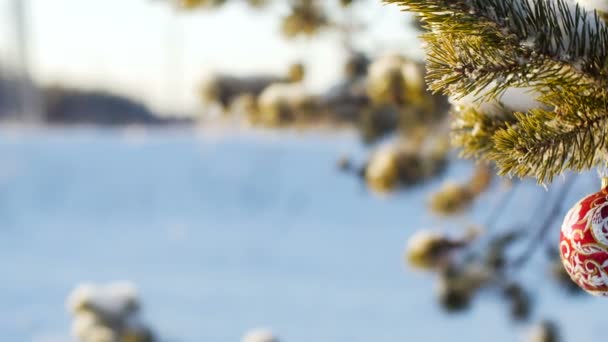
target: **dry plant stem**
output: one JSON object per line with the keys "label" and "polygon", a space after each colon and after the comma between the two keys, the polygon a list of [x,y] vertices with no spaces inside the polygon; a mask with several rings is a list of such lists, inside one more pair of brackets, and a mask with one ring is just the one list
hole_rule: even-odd
{"label": "dry plant stem", "polygon": [[536,232],[529,241],[528,245],[522,254],[514,260],[511,266],[516,269],[524,267],[526,263],[530,260],[534,253],[541,245],[541,240],[543,240],[547,233],[562,210],[564,201],[568,193],[576,179],[576,175],[572,175],[566,178],[564,185],[561,188],[551,209],[544,220],[540,224]]}
{"label": "dry plant stem", "polygon": [[500,199],[492,208],[490,213],[486,219],[484,227],[488,231],[496,225],[496,223],[502,214],[505,212],[504,208],[509,204],[515,193],[520,183],[520,180],[513,180],[513,184],[511,189],[507,190],[506,192],[502,194]]}
{"label": "dry plant stem", "polygon": [[[505,206],[515,197],[514,195],[518,186],[522,183],[518,180],[515,180],[511,189],[505,193],[501,196],[496,204],[492,207],[491,212],[488,216],[485,221],[484,230],[484,234],[488,234],[497,224],[501,215],[504,211]],[[479,250],[473,250],[469,249],[469,251],[465,255],[464,259],[475,259],[481,257]]]}

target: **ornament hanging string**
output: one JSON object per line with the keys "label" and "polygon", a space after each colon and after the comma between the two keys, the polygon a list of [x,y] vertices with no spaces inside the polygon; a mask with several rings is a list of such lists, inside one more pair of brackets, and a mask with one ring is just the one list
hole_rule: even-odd
{"label": "ornament hanging string", "polygon": [[599,176],[601,180],[601,188],[603,189],[607,187],[608,187],[608,153],[604,150],[600,151],[601,158],[604,162],[599,166],[597,171]]}

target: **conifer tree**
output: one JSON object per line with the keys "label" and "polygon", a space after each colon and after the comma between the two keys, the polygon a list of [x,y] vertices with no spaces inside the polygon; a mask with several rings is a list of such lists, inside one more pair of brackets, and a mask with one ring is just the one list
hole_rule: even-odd
{"label": "conifer tree", "polygon": [[[465,155],[495,162],[500,174],[535,178],[540,182],[549,182],[556,176],[569,169],[580,171],[605,163],[605,151],[608,146],[606,131],[608,120],[608,29],[599,12],[589,10],[565,0],[383,0],[388,3],[395,3],[419,16],[427,32],[422,36],[426,43],[428,78],[429,87],[434,91],[446,94],[459,104],[453,122],[453,140]],[[521,95],[532,97],[524,107]]]}

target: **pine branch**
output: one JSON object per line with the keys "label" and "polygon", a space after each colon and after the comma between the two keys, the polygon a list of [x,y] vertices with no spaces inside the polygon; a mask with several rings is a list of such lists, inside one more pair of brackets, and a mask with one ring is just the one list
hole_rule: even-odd
{"label": "pine branch", "polygon": [[478,102],[497,101],[508,88],[530,88],[547,107],[532,109],[526,114],[521,113],[500,118],[468,111],[460,113],[454,126],[453,141],[464,149],[462,154],[496,161],[501,174],[536,177],[539,182],[550,181],[556,175],[567,169],[581,170],[594,166],[598,161],[599,151],[607,147],[605,134],[608,117],[608,28],[595,12],[587,12],[577,5],[570,5],[564,0],[384,0],[389,3],[397,3],[418,14],[429,32],[423,36],[427,43],[429,87],[434,91],[441,91],[456,99],[473,95]]}
{"label": "pine branch", "polygon": [[526,114],[509,112],[504,108],[493,114],[483,113],[473,107],[463,109],[456,113],[452,126],[452,141],[455,146],[462,148],[462,155],[496,162],[500,175],[533,176],[540,182],[552,181],[553,177],[567,169],[582,170],[596,165],[601,162],[602,152],[608,147],[608,143],[605,136],[608,123],[608,112],[595,110],[599,108],[608,108],[608,96],[603,92],[585,96],[564,91],[550,93],[561,95],[547,100],[557,104],[554,111],[535,109]]}
{"label": "pine branch", "polygon": [[578,171],[589,168],[597,164],[600,152],[608,146],[606,138],[606,129],[608,122],[608,112],[579,111],[567,113],[563,112],[553,112],[540,109],[535,109],[526,114],[516,113],[517,124],[508,126],[508,128],[497,131],[493,138],[495,146],[495,150],[489,158],[496,161],[501,175],[533,176],[540,182],[550,182],[557,175],[568,169],[573,169]]}
{"label": "pine branch", "polygon": [[575,84],[582,81],[594,84],[599,75],[606,75],[605,62],[608,51],[608,29],[596,13],[590,14],[578,6],[571,7],[563,0],[548,1],[488,0],[384,0],[390,3],[397,3],[419,14],[430,33],[423,36],[428,44],[430,86],[434,91],[442,90],[449,95],[459,97],[474,93],[487,92],[486,98],[480,99],[486,101],[499,95],[510,87],[543,87],[547,84]]}
{"label": "pine branch", "polygon": [[506,129],[509,124],[516,124],[517,120],[513,112],[498,108],[499,113],[493,114],[483,113],[472,106],[455,112],[452,127],[452,132],[451,136],[453,145],[462,149],[461,155],[465,157],[474,157],[489,160],[491,155],[496,152],[493,137],[496,132],[502,129]]}

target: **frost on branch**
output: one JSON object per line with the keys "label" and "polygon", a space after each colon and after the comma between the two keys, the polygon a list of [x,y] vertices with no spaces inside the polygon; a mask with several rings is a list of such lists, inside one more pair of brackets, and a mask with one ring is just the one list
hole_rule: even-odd
{"label": "frost on branch", "polygon": [[143,342],[152,342],[156,340],[148,327],[141,322],[139,314],[141,306],[136,287],[129,283],[114,283],[103,286],[91,284],[82,284],[75,288],[68,298],[67,303],[68,308],[73,316],[72,331],[74,337],[81,342],[120,341]]}
{"label": "frost on branch", "polygon": [[[464,154],[496,162],[501,174],[534,177],[540,182],[546,182],[567,169],[581,170],[596,166],[600,161],[600,155],[607,146],[604,132],[608,119],[608,28],[599,15],[580,6],[563,0],[384,0],[390,3],[396,3],[419,15],[427,32],[423,37],[426,41],[428,81],[431,90],[449,95],[459,108],[454,121],[454,143],[463,149]],[[598,6],[587,0],[586,5]]]}

